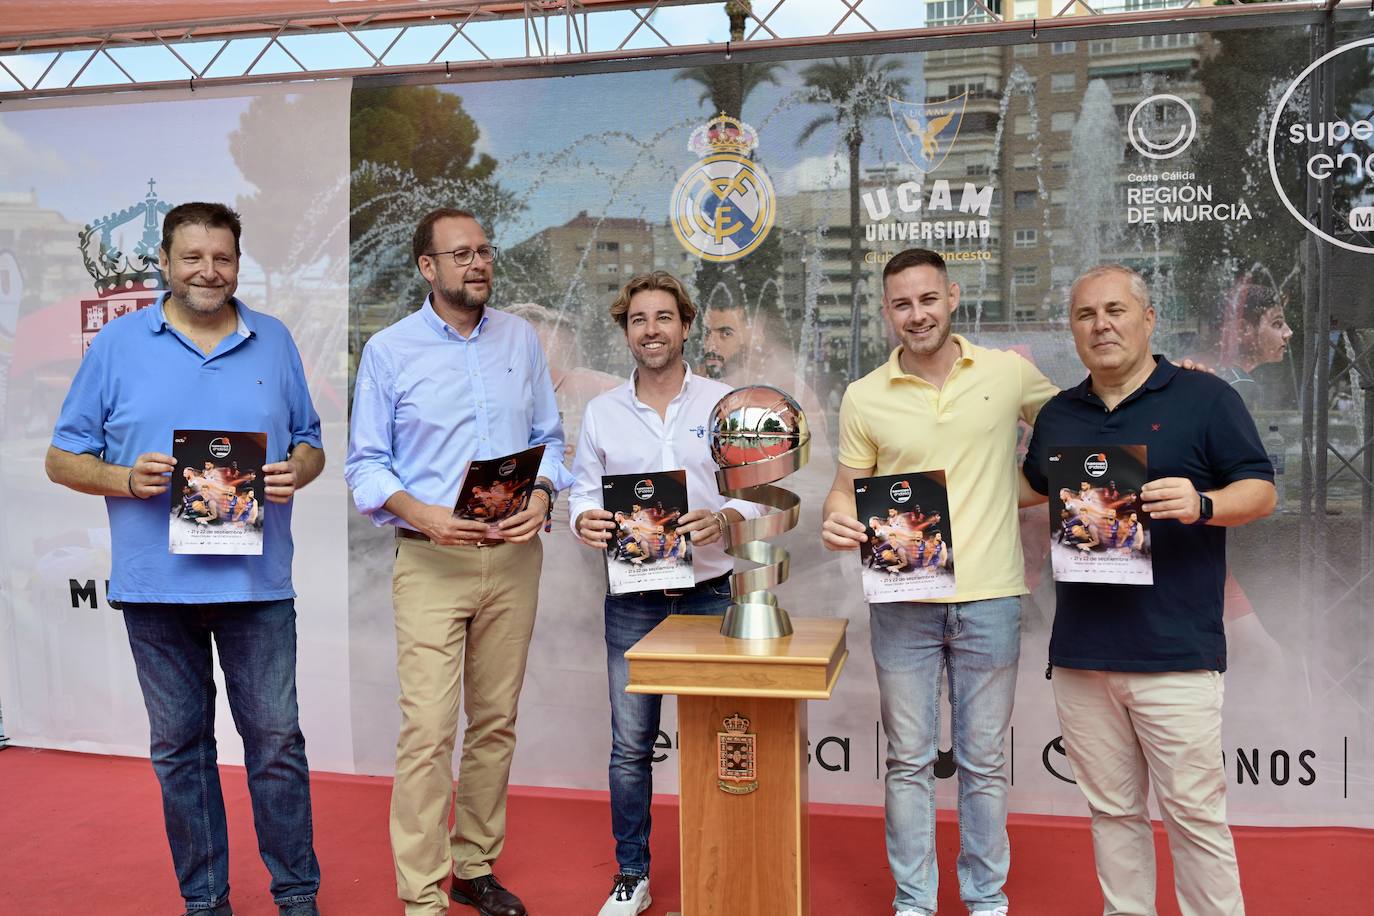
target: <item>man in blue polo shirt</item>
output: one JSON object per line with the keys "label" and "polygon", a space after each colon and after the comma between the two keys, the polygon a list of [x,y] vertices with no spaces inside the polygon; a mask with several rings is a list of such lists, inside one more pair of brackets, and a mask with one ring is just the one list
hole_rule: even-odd
{"label": "man in blue polo shirt", "polygon": [[1090,373],[1083,383],[1061,392],[1039,411],[1024,467],[1026,482],[1042,499],[1048,490],[1047,453],[1062,445],[1146,445],[1149,480],[1141,490],[1142,508],[1151,516],[1153,586],[1057,583],[1057,609],[1050,645],[1050,670],[1067,755],[1091,810],[1095,859],[1108,914],[1154,914],[1154,847],[1146,800],[1153,783],[1170,842],[1179,908],[1185,916],[1235,916],[1244,912],[1234,848],[1227,823],[1220,727],[1226,647],[1222,620],[1226,529],[1268,516],[1275,503],[1272,468],[1242,399],[1227,383],[1206,373],[1182,371],[1149,349],[1156,316],[1143,278],[1128,268],[1111,264],[1087,272],[1074,283],[1070,297],[1070,322],[1078,354]]}
{"label": "man in blue polo shirt", "polygon": [[[292,494],[318,476],[324,464],[319,425],[295,345],[281,321],[250,310],[236,297],[241,228],[237,214],[221,204],[191,203],[175,207],[165,216],[159,261],[170,290],[154,306],[111,322],[91,343],[64,403],[45,462],[50,479],[80,492],[106,496],[112,538],[111,604],[122,609],[150,723],[152,762],[161,787],[167,836],[187,915],[230,916],[227,829],[216,759],[211,641],[218,652],[235,724],[241,734],[260,852],[270,874],[272,894],[283,916],[315,916],[320,871],[313,849],[308,769],[298,715],[295,676],[296,641],[290,521]],[[179,471],[170,452],[174,429],[210,429],[266,432],[268,462],[260,469],[266,497],[261,556],[174,555],[169,552],[169,474]]]}

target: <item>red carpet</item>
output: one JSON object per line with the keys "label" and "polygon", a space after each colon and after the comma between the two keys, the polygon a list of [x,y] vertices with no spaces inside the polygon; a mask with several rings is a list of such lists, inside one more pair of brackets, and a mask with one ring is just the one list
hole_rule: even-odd
{"label": "red carpet", "polygon": [[[12,748],[0,752],[0,915],[55,916],[89,912],[109,916],[176,916],[181,910],[162,827],[158,788],[148,761]],[[533,916],[593,916],[608,890],[615,869],[605,794],[516,788],[510,802],[508,842],[497,875],[524,898]],[[1374,896],[1374,830],[1237,828],[1235,832],[1250,916],[1308,916],[1348,906],[1361,913]],[[316,847],[324,875],[320,900],[324,916],[370,916],[403,912],[395,898],[387,832],[389,780],[316,773],[313,782]],[[1022,816],[1011,821],[1013,861],[1008,890],[1015,916],[1088,916],[1102,912],[1085,819]],[[880,810],[817,804],[812,817],[812,899],[815,916],[891,915],[892,887],[886,866]],[[275,916],[265,870],[257,854],[243,770],[225,767],[223,781],[230,821],[232,897],[238,916]],[[676,807],[670,799],[655,807],[653,916],[678,909]],[[940,813],[941,913],[962,915],[954,872],[957,836],[950,812]],[[1177,915],[1166,858],[1160,869],[1160,914]],[[476,912],[455,905],[454,916]]]}

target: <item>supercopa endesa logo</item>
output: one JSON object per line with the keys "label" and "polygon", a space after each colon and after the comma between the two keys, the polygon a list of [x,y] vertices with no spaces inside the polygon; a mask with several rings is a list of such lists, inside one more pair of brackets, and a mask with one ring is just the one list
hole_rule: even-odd
{"label": "supercopa endesa logo", "polygon": [[735,261],[754,251],[769,234],[775,219],[775,194],[767,173],[747,156],[758,143],[757,131],[736,119],[722,114],[693,131],[688,144],[689,150],[705,156],[681,175],[673,191],[670,206],[670,219],[675,236],[687,251],[704,260],[719,262]]}
{"label": "supercopa endesa logo", "polygon": [[652,480],[646,478],[639,481],[634,485],[634,493],[637,498],[647,501],[654,496],[655,490]]}
{"label": "supercopa endesa logo", "polygon": [[1099,478],[1103,476],[1107,473],[1109,466],[1107,457],[1105,453],[1095,453],[1087,457],[1084,462],[1084,470],[1090,477]]}
{"label": "supercopa endesa logo", "polygon": [[[1282,203],[1292,216],[1314,234],[1335,245],[1355,252],[1374,253],[1374,109],[1366,102],[1352,101],[1338,111],[1318,111],[1319,84],[1335,85],[1339,98],[1343,87],[1363,88],[1370,68],[1374,37],[1367,37],[1336,48],[1314,61],[1293,81],[1278,102],[1270,127],[1266,152],[1271,179]],[[1314,180],[1329,189],[1333,203],[1333,230],[1344,223],[1354,237],[1344,239],[1330,234],[1309,220],[1304,203],[1309,182]],[[1281,176],[1278,161],[1284,148],[1295,152],[1303,165],[1300,175]]]}
{"label": "supercopa endesa logo", "polygon": [[911,498],[912,492],[909,482],[904,479],[893,484],[890,489],[889,494],[893,501],[899,503],[905,503]]}
{"label": "supercopa endesa logo", "polygon": [[231,445],[230,440],[226,437],[219,437],[212,440],[208,446],[208,450],[212,457],[218,459],[222,459],[228,456],[231,451]]}
{"label": "supercopa endesa logo", "polygon": [[515,459],[513,458],[507,460],[500,465],[498,469],[499,476],[508,477],[516,470],[518,465]]}

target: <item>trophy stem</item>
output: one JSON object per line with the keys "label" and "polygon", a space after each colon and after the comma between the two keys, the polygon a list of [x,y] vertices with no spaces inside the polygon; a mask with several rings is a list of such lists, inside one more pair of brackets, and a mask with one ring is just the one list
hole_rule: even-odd
{"label": "trophy stem", "polygon": [[723,617],[720,632],[725,637],[741,639],[772,639],[790,636],[793,630],[789,616],[785,610],[775,604],[755,601],[745,601],[731,604]]}

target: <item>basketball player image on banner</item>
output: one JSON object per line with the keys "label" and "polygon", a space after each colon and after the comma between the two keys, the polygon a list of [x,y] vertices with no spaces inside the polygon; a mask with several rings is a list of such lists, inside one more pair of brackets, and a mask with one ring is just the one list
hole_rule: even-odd
{"label": "basketball player image on banner", "polygon": [[639,475],[607,475],[602,477],[603,509],[612,513],[615,527],[605,550],[609,592],[613,595],[660,589],[691,589],[695,583],[689,534],[678,534],[678,519],[688,511],[686,475],[683,469]]}
{"label": "basketball player image on banner", "polygon": [[257,471],[266,463],[267,433],[199,430],[176,430],[171,453],[177,462],[170,479],[169,551],[174,554],[221,555],[261,555],[263,551],[263,515],[264,483]]}
{"label": "basketball player image on banner", "polygon": [[943,469],[919,472],[856,479],[854,486],[858,517],[865,523],[867,538],[859,548],[865,597],[872,603],[921,600],[954,595],[955,579],[946,478]]}
{"label": "basketball player image on banner", "polygon": [[461,484],[455,506],[455,515],[461,518],[483,521],[488,524],[488,538],[504,540],[504,534],[497,524],[523,510],[528,503],[543,455],[544,445],[540,444],[520,452],[496,458],[470,461]]}
{"label": "basketball player image on banner", "polygon": [[1052,569],[1055,581],[1118,584],[1153,584],[1148,515],[1141,510],[1140,489],[1148,479],[1145,445],[1109,446],[1051,447],[1048,454]]}

